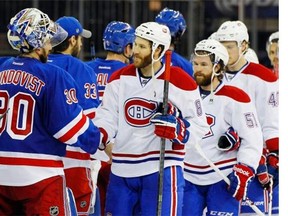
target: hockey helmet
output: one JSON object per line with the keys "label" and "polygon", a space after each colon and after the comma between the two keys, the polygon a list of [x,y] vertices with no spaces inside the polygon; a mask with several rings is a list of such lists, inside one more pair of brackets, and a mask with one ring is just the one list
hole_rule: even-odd
{"label": "hockey helmet", "polygon": [[135,35],[135,29],[128,24],[128,23],[117,21],[111,21],[106,27],[103,34],[103,45],[105,50],[112,51],[116,53],[122,53],[124,52],[124,48],[129,44],[133,44],[134,41],[136,36]]}
{"label": "hockey helmet", "polygon": [[248,31],[246,25],[242,22],[238,20],[236,21],[227,21],[222,24],[218,29],[215,35],[215,39],[221,42],[224,41],[236,41],[238,45],[238,47],[240,47],[243,41],[249,42],[249,38]]}
{"label": "hockey helmet", "polygon": [[206,39],[215,39],[216,41],[216,33],[218,32],[214,32]]}
{"label": "hockey helmet", "polygon": [[220,42],[213,39],[205,39],[196,44],[196,46],[194,50],[195,55],[199,56],[199,54],[197,54],[197,51],[205,51],[210,53],[208,55],[213,54],[215,55],[215,63],[218,63],[221,59],[226,67],[227,64],[229,59],[229,55],[227,50]]}
{"label": "hockey helmet", "polygon": [[152,42],[152,59],[156,49],[159,45],[163,45],[164,49],[158,59],[160,59],[164,56],[165,52],[169,49],[171,41],[171,37],[169,29],[166,25],[160,24],[156,22],[146,22],[137,27],[135,31],[136,36],[143,38]]}
{"label": "hockey helmet", "polygon": [[269,43],[278,42],[279,38],[279,31],[272,33],[269,37],[268,41]]}
{"label": "hockey helmet", "polygon": [[278,43],[279,41],[279,31],[278,31],[276,32],[275,32],[270,35],[266,44],[266,50],[269,56],[269,54],[270,45],[273,43]]}
{"label": "hockey helmet", "polygon": [[12,17],[8,26],[7,38],[9,43],[13,49],[23,52],[29,52],[34,49],[43,47],[45,43],[49,40],[52,46],[53,47],[65,40],[67,36],[67,32],[57,24],[55,22],[51,21],[48,15],[39,10],[35,8],[26,8],[17,13],[13,18]]}
{"label": "hockey helmet", "polygon": [[167,25],[169,29],[172,37],[179,38],[183,35],[187,27],[186,22],[182,14],[178,11],[173,10],[166,7],[156,16],[155,21],[161,24]]}

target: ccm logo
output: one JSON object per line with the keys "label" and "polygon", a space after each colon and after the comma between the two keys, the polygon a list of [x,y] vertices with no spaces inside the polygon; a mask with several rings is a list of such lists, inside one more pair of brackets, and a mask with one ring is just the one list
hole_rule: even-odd
{"label": "ccm logo", "polygon": [[150,119],[153,114],[154,114],[157,107],[157,102],[148,100],[141,98],[133,98],[127,100],[124,105],[125,119],[128,124],[135,127],[139,127],[148,126],[150,123]]}

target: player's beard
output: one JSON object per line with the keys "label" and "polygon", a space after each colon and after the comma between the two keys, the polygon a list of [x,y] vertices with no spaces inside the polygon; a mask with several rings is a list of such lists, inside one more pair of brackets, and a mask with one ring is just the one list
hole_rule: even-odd
{"label": "player's beard", "polygon": [[194,73],[194,77],[196,82],[199,86],[207,86],[211,84],[211,79],[212,73],[211,73],[208,75],[207,75],[200,73],[196,72],[198,73]]}
{"label": "player's beard", "polygon": [[[138,68],[144,68],[152,63],[152,61],[151,54],[150,54],[146,56],[145,55],[142,59],[140,56],[136,55],[136,56],[134,54],[133,58],[133,62],[135,67]],[[136,59],[134,58],[136,57]]]}

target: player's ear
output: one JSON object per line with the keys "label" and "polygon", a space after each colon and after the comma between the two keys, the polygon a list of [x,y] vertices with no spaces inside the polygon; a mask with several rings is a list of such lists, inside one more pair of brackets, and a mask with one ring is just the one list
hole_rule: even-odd
{"label": "player's ear", "polygon": [[77,40],[75,36],[74,35],[70,37],[69,42],[72,43],[70,44],[74,46],[76,44]]}
{"label": "player's ear", "polygon": [[215,70],[218,74],[218,70],[219,71],[221,67],[220,63],[219,63],[215,66]]}
{"label": "player's ear", "polygon": [[241,44],[241,52],[243,53],[247,51],[248,47],[248,43],[245,41],[244,40]]}
{"label": "player's ear", "polygon": [[130,58],[132,55],[132,44],[127,44],[124,49],[124,55]]}
{"label": "player's ear", "polygon": [[162,45],[160,45],[156,48],[154,56],[155,54],[157,57],[158,58],[162,52],[164,48]]}
{"label": "player's ear", "polygon": [[42,54],[42,48],[38,48],[34,49],[35,53],[38,55]]}

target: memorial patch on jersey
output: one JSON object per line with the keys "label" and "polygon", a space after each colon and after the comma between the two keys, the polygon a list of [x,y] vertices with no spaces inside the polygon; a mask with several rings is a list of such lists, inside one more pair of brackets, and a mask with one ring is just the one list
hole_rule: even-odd
{"label": "memorial patch on jersey", "polygon": [[142,127],[147,126],[151,124],[150,121],[151,116],[154,114],[157,107],[157,102],[155,101],[147,100],[143,98],[132,98],[127,100],[126,99],[124,106],[125,119],[128,124],[135,127]]}

